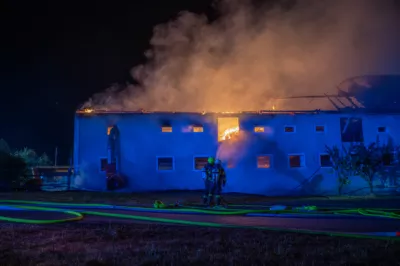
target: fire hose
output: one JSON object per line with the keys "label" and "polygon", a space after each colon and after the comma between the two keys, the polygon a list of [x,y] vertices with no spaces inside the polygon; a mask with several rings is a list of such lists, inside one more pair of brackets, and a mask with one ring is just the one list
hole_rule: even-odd
{"label": "fire hose", "polygon": [[[228,215],[232,216],[236,215],[259,214],[274,214],[278,215],[287,214],[299,214],[312,217],[317,214],[322,215],[355,215],[379,218],[400,219],[399,209],[349,209],[329,208],[319,209],[315,206],[307,206],[277,210],[271,210],[270,206],[254,205],[235,205],[231,207],[249,207],[249,209],[232,209],[220,210],[204,209],[188,206],[164,205],[161,209],[142,207],[120,206],[101,204],[89,204],[61,203],[32,201],[10,200],[0,200],[0,208],[12,208],[18,210],[63,213],[61,214],[72,216],[64,219],[43,220],[18,218],[5,216],[0,216],[0,221],[15,223],[36,224],[52,224],[70,222],[83,220],[85,215],[97,216],[143,221],[193,226],[234,228],[242,228],[275,231],[291,233],[303,233],[317,235],[324,235],[346,237],[385,239],[400,240],[400,238],[383,236],[377,236],[352,233],[342,233],[297,229],[284,229],[261,226],[250,226],[225,224],[210,222],[193,221],[136,215],[115,213],[112,210],[125,210],[139,212],[153,212],[187,214],[220,215]],[[94,209],[103,210],[102,212],[92,210]],[[156,204],[163,204],[160,200]],[[255,208],[260,209],[250,209],[250,207]],[[109,212],[104,212],[104,210],[109,210]]]}

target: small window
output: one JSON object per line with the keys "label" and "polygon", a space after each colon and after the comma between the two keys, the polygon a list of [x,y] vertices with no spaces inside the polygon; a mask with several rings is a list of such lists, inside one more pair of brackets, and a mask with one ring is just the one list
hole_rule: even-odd
{"label": "small window", "polygon": [[295,133],[295,127],[293,126],[285,126],[284,131],[286,133]]}
{"label": "small window", "polygon": [[194,170],[202,170],[207,163],[208,161],[208,157],[195,157],[194,160]]}
{"label": "small window", "polygon": [[333,166],[330,155],[328,154],[320,154],[320,166],[323,167],[331,167]]}
{"label": "small window", "polygon": [[113,127],[111,126],[110,125],[107,129],[107,135],[110,135],[111,131]]}
{"label": "small window", "polygon": [[315,125],[315,131],[319,133],[324,133],[325,131],[325,126],[321,125],[317,125],[316,127]]}
{"label": "small window", "polygon": [[300,168],[305,166],[305,160],[304,155],[289,155],[289,164],[290,168]]}
{"label": "small window", "polygon": [[265,128],[260,126],[256,126],[255,128],[254,126],[254,132],[259,133],[265,132]]}
{"label": "small window", "polygon": [[193,132],[198,133],[204,132],[204,130],[202,126],[193,126]]}
{"label": "small window", "polygon": [[171,133],[172,131],[172,127],[170,126],[163,126],[162,128],[162,132],[167,133]]}
{"label": "small window", "polygon": [[271,166],[271,157],[268,155],[264,155],[262,156],[258,156],[257,159],[257,168],[270,168]]}
{"label": "small window", "polygon": [[383,126],[379,127],[378,128],[378,133],[386,133],[387,132],[387,128]]}
{"label": "small window", "polygon": [[100,158],[100,171],[104,172],[104,170],[105,172],[108,164],[108,159],[106,158]]}
{"label": "small window", "polygon": [[173,157],[158,157],[157,160],[157,170],[160,171],[169,171],[174,169],[174,162]]}

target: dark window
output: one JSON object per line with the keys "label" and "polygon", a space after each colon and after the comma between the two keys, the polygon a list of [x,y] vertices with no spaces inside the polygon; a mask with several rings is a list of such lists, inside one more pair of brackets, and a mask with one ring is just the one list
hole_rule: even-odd
{"label": "dark window", "polygon": [[386,127],[378,127],[378,132],[381,133],[385,133],[386,131]]}
{"label": "dark window", "polygon": [[398,156],[397,152],[389,152],[391,153],[387,153],[383,154],[382,158],[382,162],[384,166],[389,166],[395,164],[398,160]]}
{"label": "dark window", "polygon": [[331,161],[330,155],[326,154],[321,154],[320,157],[320,166],[323,167],[332,167],[333,165]]}
{"label": "dark window", "polygon": [[289,158],[289,162],[290,168],[296,168],[303,167],[304,165],[304,156],[302,155],[290,155]]}
{"label": "dark window", "polygon": [[284,130],[285,130],[286,133],[294,133],[295,131],[295,127],[291,126],[286,126]]}
{"label": "dark window", "polygon": [[194,160],[194,168],[195,170],[199,170],[203,169],[203,167],[207,164],[208,160],[208,157],[195,157]]}
{"label": "dark window", "polygon": [[341,138],[342,142],[363,142],[363,136],[362,119],[360,118],[340,118]]}
{"label": "dark window", "polygon": [[270,168],[271,160],[270,161],[270,156],[266,155],[262,156],[258,156],[257,159],[257,168]]}
{"label": "dark window", "polygon": [[316,132],[325,132],[325,127],[323,126],[316,126],[315,129]]}
{"label": "dark window", "polygon": [[160,171],[173,170],[174,167],[173,162],[173,158],[171,157],[159,157],[157,163],[158,161],[158,170]]}
{"label": "dark window", "polygon": [[108,159],[106,158],[101,158],[100,161],[100,170],[102,171],[106,171],[106,170],[108,163]]}

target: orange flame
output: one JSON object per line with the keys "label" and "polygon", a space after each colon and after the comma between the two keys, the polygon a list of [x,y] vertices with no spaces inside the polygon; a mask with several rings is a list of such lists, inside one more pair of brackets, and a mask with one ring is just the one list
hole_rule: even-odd
{"label": "orange flame", "polygon": [[232,128],[226,129],[222,135],[221,139],[224,140],[230,139],[235,135],[239,133],[239,127],[236,127]]}

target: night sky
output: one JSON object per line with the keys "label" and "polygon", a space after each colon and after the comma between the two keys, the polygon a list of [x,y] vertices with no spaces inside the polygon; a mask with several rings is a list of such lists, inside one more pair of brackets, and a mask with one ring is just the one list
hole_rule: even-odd
{"label": "night sky", "polygon": [[0,100],[1,123],[0,138],[4,138],[13,149],[27,147],[35,149],[39,153],[46,152],[50,157],[54,156],[54,147],[59,146],[59,163],[67,164],[73,145],[73,120],[75,110],[92,95],[105,89],[114,83],[124,83],[131,80],[129,72],[131,68],[144,60],[143,54],[148,47],[153,28],[157,24],[164,23],[175,16],[179,11],[186,10],[203,13],[210,11],[210,0],[170,1],[155,0],[139,1],[99,1],[95,5],[80,1],[78,5],[70,1],[20,1],[9,0],[1,2],[0,11],[2,48],[0,66],[0,85],[2,93]]}

